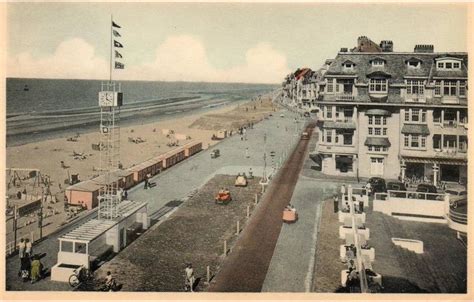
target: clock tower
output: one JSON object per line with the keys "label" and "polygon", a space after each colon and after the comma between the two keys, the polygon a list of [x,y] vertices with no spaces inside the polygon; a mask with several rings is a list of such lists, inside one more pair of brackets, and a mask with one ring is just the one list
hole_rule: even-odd
{"label": "clock tower", "polygon": [[121,196],[119,196],[119,190],[118,183],[111,177],[111,173],[119,169],[120,155],[120,129],[119,125],[120,117],[120,111],[123,101],[123,96],[120,83],[111,82],[102,83],[101,90],[98,95],[98,104],[100,108],[100,169],[105,175],[105,180],[99,195],[99,219],[104,219],[113,220],[119,217],[118,205],[121,201]]}

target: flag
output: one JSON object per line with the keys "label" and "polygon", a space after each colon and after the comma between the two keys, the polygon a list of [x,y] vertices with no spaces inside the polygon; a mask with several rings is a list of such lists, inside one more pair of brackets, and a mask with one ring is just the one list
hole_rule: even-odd
{"label": "flag", "polygon": [[115,65],[115,69],[124,69],[124,64],[120,62],[117,62],[116,60]]}
{"label": "flag", "polygon": [[123,45],[119,42],[115,40],[114,41],[114,47],[123,48]]}
{"label": "flag", "polygon": [[112,26],[117,28],[121,28],[121,26],[120,26],[114,22],[112,20]]}
{"label": "flag", "polygon": [[122,56],[119,52],[115,50],[115,58],[122,58]]}
{"label": "flag", "polygon": [[116,37],[121,37],[120,33],[115,30],[113,30],[113,35]]}

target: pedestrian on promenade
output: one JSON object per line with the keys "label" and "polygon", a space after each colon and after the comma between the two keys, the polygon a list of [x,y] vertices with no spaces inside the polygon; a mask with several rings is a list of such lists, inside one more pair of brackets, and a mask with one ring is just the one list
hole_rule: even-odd
{"label": "pedestrian on promenade", "polygon": [[149,183],[148,175],[145,176],[144,185],[144,189],[148,189]]}
{"label": "pedestrian on promenade", "polygon": [[343,198],[346,193],[346,187],[344,183],[341,187],[340,191],[341,193],[341,199]]}
{"label": "pedestrian on promenade", "polygon": [[334,209],[334,213],[337,213],[338,211],[338,198],[336,194],[333,196]]}
{"label": "pedestrian on promenade", "polygon": [[194,292],[193,288],[195,280],[194,273],[194,271],[191,263],[188,263],[185,269],[185,290],[188,290],[188,288],[190,292]]}
{"label": "pedestrian on promenade", "polygon": [[31,263],[31,283],[35,283],[37,281],[42,277],[41,275],[42,269],[42,265],[40,261],[38,256],[34,255],[33,260]]}
{"label": "pedestrian on promenade", "polygon": [[249,152],[249,148],[247,147],[245,151],[245,155],[247,159],[248,158],[250,157]]}
{"label": "pedestrian on promenade", "polygon": [[361,199],[361,201],[359,201],[359,209],[360,213],[363,213],[364,207],[364,203]]}
{"label": "pedestrian on promenade", "polygon": [[128,198],[128,191],[125,189],[124,188],[122,195],[123,193],[123,200],[127,200]]}
{"label": "pedestrian on promenade", "polygon": [[32,244],[28,238],[26,239],[25,240],[25,257],[31,258],[32,256]]}
{"label": "pedestrian on promenade", "polygon": [[22,278],[23,282],[25,282],[29,279],[30,275],[31,263],[30,259],[28,257],[24,257],[22,258],[21,258],[20,277]]}
{"label": "pedestrian on promenade", "polygon": [[22,271],[21,267],[22,267],[23,258],[25,258],[26,243],[25,242],[23,238],[21,238],[20,241],[19,245],[18,243],[18,247],[20,262],[20,269],[19,274],[21,277],[21,271]]}

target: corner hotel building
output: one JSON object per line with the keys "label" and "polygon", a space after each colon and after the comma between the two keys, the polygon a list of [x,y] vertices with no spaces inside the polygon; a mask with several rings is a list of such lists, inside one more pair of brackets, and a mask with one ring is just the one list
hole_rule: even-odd
{"label": "corner hotel building", "polygon": [[333,175],[341,175],[367,177],[378,176],[388,179],[394,179],[414,176],[426,179],[436,184],[440,181],[464,182],[467,178],[467,134],[468,120],[467,97],[467,74],[468,58],[467,53],[454,52],[446,53],[435,53],[432,45],[416,45],[413,52],[391,52],[392,41],[381,41],[390,44],[388,48],[375,52],[362,52],[341,50],[328,68],[321,83],[318,100],[318,131],[319,137],[315,151],[323,173]]}

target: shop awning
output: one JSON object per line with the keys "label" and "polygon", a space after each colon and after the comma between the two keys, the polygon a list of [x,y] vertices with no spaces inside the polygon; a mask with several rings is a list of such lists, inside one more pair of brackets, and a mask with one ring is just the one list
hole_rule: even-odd
{"label": "shop awning", "polygon": [[388,139],[389,138],[383,137],[368,137],[365,142],[365,145],[368,146],[377,146],[390,147],[391,145],[391,144]]}
{"label": "shop awning", "polygon": [[365,115],[384,116],[391,116],[391,112],[387,110],[381,109],[370,109],[365,112]]}
{"label": "shop awning", "polygon": [[428,135],[430,134],[429,129],[427,125],[419,124],[404,124],[402,128],[401,133],[406,134],[413,134],[424,135]]}
{"label": "shop awning", "polygon": [[403,160],[407,163],[419,163],[432,164],[436,164],[441,165],[439,164],[448,165],[459,165],[466,166],[468,161],[460,159],[459,160],[455,159],[445,159],[431,158],[411,157],[403,157]]}
{"label": "shop awning", "polygon": [[353,122],[342,122],[328,121],[324,121],[322,125],[322,128],[331,129],[350,129],[355,130],[356,128],[355,123]]}

